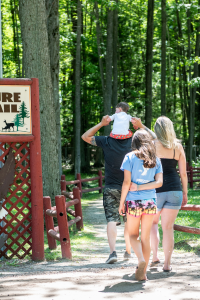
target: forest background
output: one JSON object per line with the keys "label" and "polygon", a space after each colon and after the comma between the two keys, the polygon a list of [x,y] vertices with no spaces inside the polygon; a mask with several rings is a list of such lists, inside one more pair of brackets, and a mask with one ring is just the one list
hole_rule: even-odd
{"label": "forest background", "polygon": [[[130,106],[129,115],[140,117],[145,124],[152,129],[156,119],[163,114],[172,120],[178,138],[182,140],[189,163],[199,154],[200,136],[200,125],[199,121],[200,109],[200,0],[163,0],[159,1],[149,0],[97,0],[1,0],[2,34],[3,78],[12,78],[38,77],[40,84],[40,103],[42,154],[44,194],[52,197],[59,192],[62,157],[64,158],[70,171],[75,173],[91,171],[91,166],[102,167],[102,149],[86,144],[81,140],[81,136],[85,131],[99,122],[103,115],[114,113],[117,102],[126,101]],[[111,128],[107,126],[97,134],[109,134]]]}

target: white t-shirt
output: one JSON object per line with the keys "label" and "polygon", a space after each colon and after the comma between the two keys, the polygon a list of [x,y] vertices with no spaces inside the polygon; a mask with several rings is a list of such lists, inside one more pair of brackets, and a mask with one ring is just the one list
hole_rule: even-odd
{"label": "white t-shirt", "polygon": [[115,113],[115,114],[111,116],[110,117],[112,121],[114,120],[112,133],[114,134],[127,135],[129,132],[129,122],[131,122],[131,120],[132,116],[129,115],[124,112]]}

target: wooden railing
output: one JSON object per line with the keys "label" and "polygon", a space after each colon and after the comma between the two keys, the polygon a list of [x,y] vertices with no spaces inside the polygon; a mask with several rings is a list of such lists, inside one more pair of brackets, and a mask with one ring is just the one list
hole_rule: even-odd
{"label": "wooden railing", "polygon": [[[61,194],[64,195],[72,196],[72,193],[67,192],[66,190],[66,186],[69,185],[76,184],[80,191],[81,196],[84,193],[95,191],[99,191],[99,193],[102,193],[103,191],[104,186],[103,185],[103,180],[105,177],[106,176],[102,176],[102,172],[100,169],[98,172],[98,176],[90,178],[82,179],[80,173],[77,174],[77,180],[67,181],[65,179],[65,175],[62,175],[61,178]],[[97,187],[84,189],[82,187],[82,183],[85,182],[96,181],[94,180],[98,180],[98,185]]]}
{"label": "wooden railing", "polygon": [[[61,195],[55,197],[56,206],[51,207],[51,201],[50,197],[43,197],[44,213],[46,226],[47,234],[49,249],[56,249],[57,245],[56,240],[60,241],[62,254],[62,258],[66,258],[70,259],[72,258],[70,242],[69,227],[76,223],[77,229],[79,230],[83,229],[83,223],[82,212],[80,192],[78,188],[74,188],[72,194],[70,194],[70,201],[66,202],[66,197],[69,198],[68,196]],[[68,222],[67,217],[67,212],[75,218]],[[58,226],[54,227],[53,217],[56,217],[58,222]],[[70,206],[74,206],[74,210],[71,209]]]}

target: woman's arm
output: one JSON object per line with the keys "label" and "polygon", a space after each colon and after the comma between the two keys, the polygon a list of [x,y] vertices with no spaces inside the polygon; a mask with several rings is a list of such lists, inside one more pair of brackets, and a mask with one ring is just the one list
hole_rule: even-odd
{"label": "woman's arm", "polygon": [[124,204],[126,199],[126,197],[128,193],[131,182],[131,172],[127,170],[124,170],[124,179],[122,187],[121,197],[120,202],[119,208],[118,210],[120,215],[124,215],[125,213],[125,208]]}
{"label": "woman's arm", "polygon": [[133,117],[132,120],[132,122],[133,126],[137,126],[136,127],[145,129],[148,133],[149,132],[153,139],[157,139],[156,134],[147,127],[144,125],[142,123],[140,118]]}
{"label": "woman's arm", "polygon": [[182,206],[186,205],[187,203],[188,183],[188,181],[186,169],[186,162],[185,153],[183,148],[181,144],[180,146],[180,151],[181,151],[179,160],[178,161],[179,171],[181,179],[182,186],[183,190],[183,195]]}
{"label": "woman's arm", "polygon": [[130,191],[137,191],[153,189],[161,187],[163,184],[163,173],[157,173],[155,176],[155,181],[149,183],[138,185],[132,182],[131,183],[130,187]]}

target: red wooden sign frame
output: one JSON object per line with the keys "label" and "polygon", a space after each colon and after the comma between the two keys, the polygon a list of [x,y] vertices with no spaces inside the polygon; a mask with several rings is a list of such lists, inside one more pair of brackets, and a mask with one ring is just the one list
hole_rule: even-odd
{"label": "red wooden sign frame", "polygon": [[[32,124],[32,135],[0,135],[0,142],[4,151],[0,158],[3,163],[5,160],[5,156],[8,152],[7,147],[11,147],[15,152],[16,162],[15,191],[11,187],[9,197],[7,197],[3,205],[9,214],[9,221],[6,217],[2,220],[5,221],[5,226],[0,228],[0,232],[3,233],[8,234],[9,243],[5,243],[5,250],[0,252],[0,257],[4,256],[4,257],[8,258],[10,257],[6,254],[10,249],[11,253],[10,258],[16,255],[19,258],[23,258],[32,251],[32,260],[44,260],[44,232],[43,209],[43,190],[42,175],[41,152],[40,123],[39,94],[39,82],[37,78],[33,78],[31,79],[0,79],[0,85],[27,85],[31,86],[31,102]],[[8,208],[8,206],[12,206],[11,198],[14,196],[16,200],[16,206],[17,213],[15,215],[11,211],[12,207]],[[17,206],[20,201],[20,206],[24,204],[28,213],[26,214],[23,213],[23,207]],[[22,202],[23,192],[27,199],[26,203]],[[22,160],[26,161],[26,167],[22,167]],[[33,216],[28,219],[30,224],[26,226],[27,218],[31,215]],[[23,172],[27,172],[26,179],[22,177]],[[21,188],[24,183],[26,183],[26,191]],[[16,227],[17,237],[13,237],[13,234]],[[19,243],[18,239],[23,237],[24,242]],[[20,191],[22,194],[19,198],[16,191]],[[25,149],[26,154],[21,153],[21,149]],[[26,243],[30,246],[25,248],[25,244]],[[19,180],[21,185],[18,184],[17,179]],[[15,249],[13,249],[13,244],[15,244]],[[22,255],[20,250],[24,250]],[[23,218],[25,221],[23,226]],[[14,223],[18,225],[13,226]]]}

